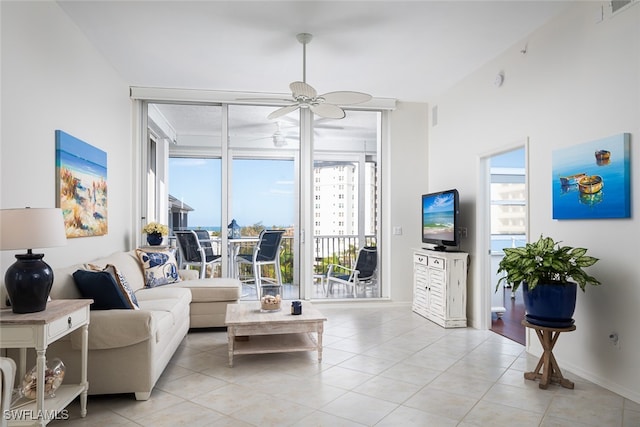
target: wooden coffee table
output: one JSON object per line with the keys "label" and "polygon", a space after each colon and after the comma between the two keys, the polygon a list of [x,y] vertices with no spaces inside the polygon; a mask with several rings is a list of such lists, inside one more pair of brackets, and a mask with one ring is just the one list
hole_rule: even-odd
{"label": "wooden coffee table", "polygon": [[227,305],[225,322],[227,326],[229,361],[229,366],[233,367],[233,356],[241,354],[256,354],[318,350],[318,361],[322,362],[322,338],[324,323],[327,319],[307,301],[302,301],[302,315],[292,315],[290,311],[291,301],[282,301],[282,310],[273,312],[261,312],[259,301]]}

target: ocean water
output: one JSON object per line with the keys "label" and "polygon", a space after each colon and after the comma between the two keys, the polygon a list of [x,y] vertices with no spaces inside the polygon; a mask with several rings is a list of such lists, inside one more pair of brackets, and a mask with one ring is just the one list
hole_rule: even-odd
{"label": "ocean water", "polygon": [[454,227],[454,217],[453,213],[449,212],[429,212],[423,214],[424,224],[425,228],[431,228]]}
{"label": "ocean water", "polygon": [[107,176],[106,160],[104,165],[98,164],[77,156],[62,149],[57,150],[56,166],[59,167],[63,166],[73,171],[75,171],[93,176],[106,178]]}

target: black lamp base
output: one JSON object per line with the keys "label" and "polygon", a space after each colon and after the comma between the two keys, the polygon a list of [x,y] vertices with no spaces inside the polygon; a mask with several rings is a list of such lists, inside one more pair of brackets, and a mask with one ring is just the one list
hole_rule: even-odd
{"label": "black lamp base", "polygon": [[50,293],[54,278],[53,271],[49,265],[42,261],[44,254],[32,254],[29,249],[29,253],[23,254],[15,255],[17,261],[7,269],[5,276],[5,284],[13,312],[22,314],[27,313],[39,312],[45,310],[48,298]]}

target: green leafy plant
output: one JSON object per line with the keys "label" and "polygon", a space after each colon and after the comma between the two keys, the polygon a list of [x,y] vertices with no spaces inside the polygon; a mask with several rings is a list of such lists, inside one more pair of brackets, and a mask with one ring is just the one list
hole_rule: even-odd
{"label": "green leafy plant", "polygon": [[498,273],[507,273],[500,278],[496,287],[496,292],[503,281],[510,284],[514,293],[522,282],[526,282],[530,290],[535,288],[539,283],[552,284],[565,284],[571,279],[577,283],[584,293],[587,284],[594,285],[600,285],[599,281],[585,272],[583,268],[591,266],[597,262],[598,258],[585,255],[588,249],[562,246],[549,237],[545,237],[541,235],[539,241],[532,243],[527,243],[524,247],[510,248],[504,248],[505,255],[499,264]]}
{"label": "green leafy plant", "polygon": [[152,234],[157,233],[163,235],[168,235],[169,230],[167,226],[166,225],[155,222],[151,222],[147,224],[143,227],[143,232],[147,234]]}

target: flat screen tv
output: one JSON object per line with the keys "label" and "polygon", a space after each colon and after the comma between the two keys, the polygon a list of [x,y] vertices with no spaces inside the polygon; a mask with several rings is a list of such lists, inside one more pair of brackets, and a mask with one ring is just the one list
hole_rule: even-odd
{"label": "flat screen tv", "polygon": [[434,245],[431,249],[444,251],[449,247],[458,247],[459,243],[458,233],[459,199],[458,191],[455,188],[450,190],[437,192],[422,195],[421,211],[422,213],[422,243]]}

